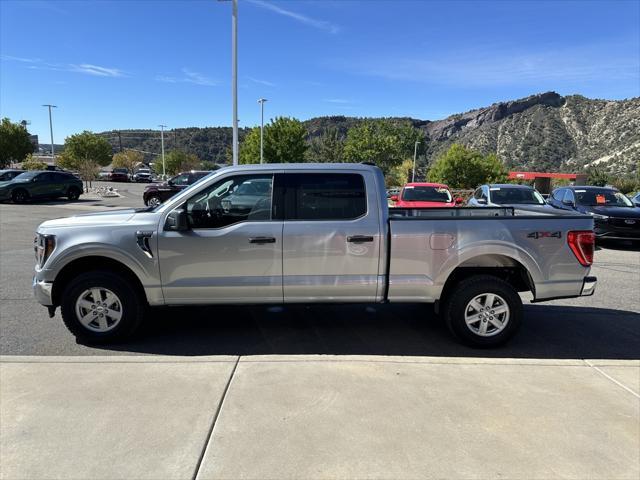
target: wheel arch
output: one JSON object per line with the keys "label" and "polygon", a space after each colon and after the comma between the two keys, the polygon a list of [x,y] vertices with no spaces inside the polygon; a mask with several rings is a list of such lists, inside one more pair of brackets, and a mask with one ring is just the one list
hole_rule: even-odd
{"label": "wheel arch", "polygon": [[130,281],[137,294],[148,304],[148,301],[145,290],[141,281],[131,268],[119,261],[108,257],[95,255],[91,256],[81,257],[67,263],[58,273],[53,283],[52,294],[52,300],[54,305],[60,305],[62,293],[70,280],[79,274],[94,270],[107,270],[115,273]]}

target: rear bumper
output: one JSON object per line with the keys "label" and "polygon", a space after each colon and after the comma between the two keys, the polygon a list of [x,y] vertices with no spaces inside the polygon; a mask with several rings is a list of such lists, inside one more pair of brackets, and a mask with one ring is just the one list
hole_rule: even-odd
{"label": "rear bumper", "polygon": [[597,284],[597,278],[594,276],[588,276],[584,278],[581,292],[581,296],[590,296],[594,294]]}

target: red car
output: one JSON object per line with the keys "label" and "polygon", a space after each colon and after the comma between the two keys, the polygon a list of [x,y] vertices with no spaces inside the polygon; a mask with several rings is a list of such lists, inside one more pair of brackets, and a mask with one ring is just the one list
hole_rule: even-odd
{"label": "red car", "polygon": [[109,177],[109,180],[115,182],[129,182],[130,180],[129,171],[125,168],[115,168],[111,173]]}
{"label": "red car", "polygon": [[395,203],[394,207],[415,208],[435,208],[454,207],[462,204],[463,200],[462,198],[453,199],[452,195],[447,185],[435,183],[416,183],[407,183],[402,189],[399,195],[393,195],[390,199]]}

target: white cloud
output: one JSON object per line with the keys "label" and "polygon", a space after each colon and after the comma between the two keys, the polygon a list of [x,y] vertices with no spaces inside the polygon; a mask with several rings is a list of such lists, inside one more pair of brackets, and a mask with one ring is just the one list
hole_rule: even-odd
{"label": "white cloud", "polygon": [[77,65],[73,64],[69,64],[70,71],[87,74],[95,76],[108,77],[120,77],[124,76],[124,72],[119,69],[115,68],[110,68],[89,64],[81,64]]}
{"label": "white cloud", "polygon": [[216,86],[220,83],[200,73],[191,70],[185,67],[181,69],[184,76],[180,77],[161,75],[157,75],[155,78],[156,81],[167,83],[190,83],[203,86]]}
{"label": "white cloud", "polygon": [[322,20],[315,19],[299,13],[288,10],[274,4],[261,0],[248,0],[253,4],[283,16],[286,16],[306,25],[319,29],[324,30],[332,34],[336,34],[340,31],[340,27],[330,22]]}
{"label": "white cloud", "polygon": [[275,87],[276,85],[275,83],[265,80],[255,78],[248,76],[246,78],[251,81],[258,84],[270,87]]}

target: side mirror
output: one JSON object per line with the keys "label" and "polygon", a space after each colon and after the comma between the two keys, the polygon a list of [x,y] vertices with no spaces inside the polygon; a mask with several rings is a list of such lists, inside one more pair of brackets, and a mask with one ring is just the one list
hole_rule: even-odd
{"label": "side mirror", "polygon": [[455,205],[457,206],[462,205],[464,201],[462,197],[456,197],[455,200]]}
{"label": "side mirror", "polygon": [[478,204],[484,205],[488,205],[486,204],[488,203],[486,198],[480,198],[476,200]]}
{"label": "side mirror", "polygon": [[185,210],[181,209],[177,209],[172,211],[167,215],[164,227],[164,231],[185,231],[189,230],[187,215]]}
{"label": "side mirror", "polygon": [[397,202],[398,200],[398,195],[391,195],[390,200],[394,202]]}

